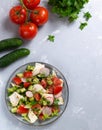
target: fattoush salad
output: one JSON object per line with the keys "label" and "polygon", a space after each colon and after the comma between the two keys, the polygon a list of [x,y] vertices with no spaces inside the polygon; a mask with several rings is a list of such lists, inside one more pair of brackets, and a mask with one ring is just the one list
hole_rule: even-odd
{"label": "fattoush salad", "polygon": [[45,64],[39,63],[35,63],[35,65],[27,65],[26,69],[22,72],[18,73],[13,77],[9,87],[7,89],[8,99],[10,107],[10,110],[13,114],[21,116],[21,118],[25,120],[30,123],[34,123],[37,121],[44,121],[52,118],[59,115],[60,111],[61,111],[60,106],[64,104],[63,95],[62,97],[63,87],[63,80],[59,77],[57,75],[55,71],[46,67]]}

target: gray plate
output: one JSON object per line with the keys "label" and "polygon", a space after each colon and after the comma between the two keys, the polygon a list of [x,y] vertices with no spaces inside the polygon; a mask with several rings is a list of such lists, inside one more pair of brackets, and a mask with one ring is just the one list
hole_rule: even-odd
{"label": "gray plate", "polygon": [[[55,121],[62,115],[66,108],[68,103],[69,94],[69,90],[67,82],[65,78],[61,72],[55,67],[49,64],[41,62],[32,62],[28,63],[24,65],[21,66],[14,71],[10,77],[7,83],[6,89],[5,92],[5,98],[7,107],[9,111],[12,115],[13,116],[17,119],[23,123],[30,125],[39,126],[43,126],[51,123]],[[59,115],[52,118],[48,120],[44,121],[37,121],[33,124],[30,123],[22,119],[22,117],[17,115],[10,112],[10,106],[8,105],[9,101],[7,93],[7,88],[10,87],[10,82],[11,84],[12,79],[17,73],[22,72],[26,69],[27,65],[35,65],[35,63],[38,63],[45,64],[45,66],[51,70],[54,70],[56,72],[57,76],[61,78],[62,80],[63,78],[64,84],[64,88],[62,94],[64,101],[64,105],[60,106],[61,111],[60,111]]]}

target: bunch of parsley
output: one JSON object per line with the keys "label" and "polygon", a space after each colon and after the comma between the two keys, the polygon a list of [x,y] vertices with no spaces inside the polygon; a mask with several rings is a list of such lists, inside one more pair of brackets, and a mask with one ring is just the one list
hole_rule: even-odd
{"label": "bunch of parsley", "polygon": [[52,12],[57,14],[61,17],[68,17],[69,21],[71,22],[77,19],[78,17],[78,15],[79,13],[86,3],[88,3],[89,0],[49,0],[48,3],[48,4],[52,6]]}

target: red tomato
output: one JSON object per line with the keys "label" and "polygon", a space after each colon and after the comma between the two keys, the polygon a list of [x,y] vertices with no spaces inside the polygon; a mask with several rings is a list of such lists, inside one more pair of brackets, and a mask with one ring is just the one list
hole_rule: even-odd
{"label": "red tomato", "polygon": [[41,105],[40,104],[36,104],[32,106],[32,109],[37,109],[35,108],[40,109],[41,109]]}
{"label": "red tomato", "polygon": [[19,33],[22,38],[29,40],[35,37],[38,31],[38,29],[36,25],[34,23],[28,22],[29,23],[21,24],[19,28]]}
{"label": "red tomato", "polygon": [[37,7],[31,12],[30,17],[31,21],[37,25],[38,26],[40,26],[44,24],[48,21],[48,10],[45,8],[40,6],[38,7]]}
{"label": "red tomato", "polygon": [[42,88],[46,88],[47,87],[47,83],[43,78],[41,81],[41,85],[44,87]]}
{"label": "red tomato", "polygon": [[20,105],[17,110],[17,113],[20,114],[28,113],[29,110],[28,109],[23,106],[25,105]]}
{"label": "red tomato", "polygon": [[16,77],[13,78],[13,82],[18,85],[22,83],[22,82],[21,78],[20,78],[16,76]]}
{"label": "red tomato", "polygon": [[44,120],[44,115],[41,113],[38,118],[41,120]]}
{"label": "red tomato", "polygon": [[41,97],[39,93],[35,93],[34,96],[35,100],[38,101],[42,98]]}
{"label": "red tomato", "polygon": [[55,95],[62,91],[62,86],[54,86],[54,93]]}
{"label": "red tomato", "polygon": [[53,86],[51,86],[47,89],[49,94],[53,94],[54,93],[54,89]]}
{"label": "red tomato", "polygon": [[9,13],[9,16],[12,22],[17,24],[21,24],[25,23],[27,16],[27,12],[25,8],[19,5],[18,6],[14,6],[13,9],[12,7]]}
{"label": "red tomato", "polygon": [[31,10],[33,10],[40,2],[40,0],[23,0],[23,2],[26,7],[27,8]]}
{"label": "red tomato", "polygon": [[25,73],[23,74],[25,78],[29,78],[33,76],[33,75],[32,71],[25,71],[27,72],[23,72]]}
{"label": "red tomato", "polygon": [[56,86],[57,85],[61,85],[62,82],[61,81],[58,77],[53,77],[52,80],[54,85]]}
{"label": "red tomato", "polygon": [[23,84],[25,88],[28,88],[30,85],[30,83],[28,82],[24,82]]}
{"label": "red tomato", "polygon": [[57,106],[52,106],[52,112],[53,112],[57,111],[60,112],[60,108]]}

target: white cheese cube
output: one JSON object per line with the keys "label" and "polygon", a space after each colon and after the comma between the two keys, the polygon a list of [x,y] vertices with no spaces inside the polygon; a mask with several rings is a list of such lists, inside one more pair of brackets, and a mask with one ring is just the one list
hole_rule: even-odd
{"label": "white cheese cube", "polygon": [[13,106],[17,106],[21,98],[23,98],[23,96],[22,96],[16,92],[13,93],[13,94],[9,96],[9,99],[12,105]]}
{"label": "white cheese cube", "polygon": [[40,91],[44,93],[47,91],[43,88],[43,86],[39,84],[35,84],[33,88],[35,92],[39,92]]}
{"label": "white cheese cube", "polygon": [[31,109],[30,111],[29,109],[28,116],[29,120],[30,118],[30,123],[34,123],[38,118]]}
{"label": "white cheese cube", "polygon": [[35,66],[34,71],[33,69],[33,74],[34,76],[40,73],[40,70],[46,66],[44,64],[36,63]]}

